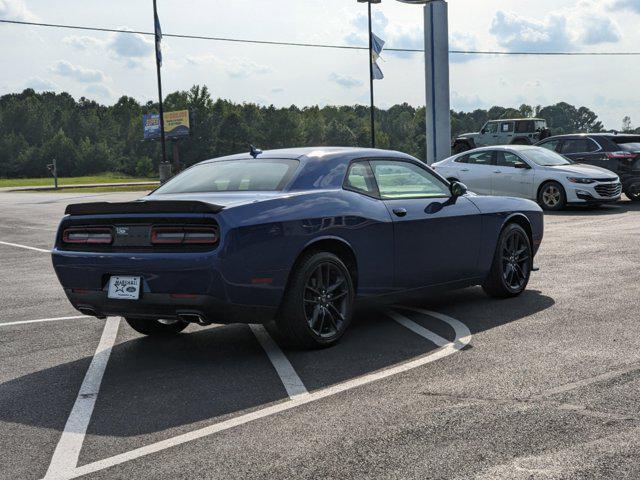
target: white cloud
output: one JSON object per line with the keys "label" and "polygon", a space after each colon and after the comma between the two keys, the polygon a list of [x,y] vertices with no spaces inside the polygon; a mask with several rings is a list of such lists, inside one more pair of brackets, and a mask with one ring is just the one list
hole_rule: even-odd
{"label": "white cloud", "polygon": [[350,89],[355,87],[359,87],[363,85],[362,81],[354,77],[333,72],[329,76],[329,80],[345,88]]}
{"label": "white cloud", "polygon": [[153,40],[147,38],[141,34],[131,33],[121,33],[114,33],[106,43],[107,48],[113,58],[124,61],[124,65],[128,68],[136,68],[142,65],[142,59],[149,58],[153,55],[155,48]]}
{"label": "white cloud", "polygon": [[185,59],[187,63],[193,66],[199,66],[212,65],[223,70],[230,78],[237,79],[245,79],[255,75],[262,75],[272,73],[273,69],[269,65],[260,64],[248,59],[240,57],[234,57],[228,60],[221,59],[215,55],[208,53],[198,55],[187,55]]}
{"label": "white cloud", "polygon": [[29,79],[24,84],[25,88],[31,88],[37,91],[56,91],[59,89],[58,85],[53,82],[49,80],[38,77],[33,77]]}
{"label": "white cloud", "polygon": [[8,20],[21,21],[37,21],[38,17],[31,12],[26,6],[24,0],[0,0],[0,18]]}
{"label": "white cloud", "polygon": [[85,89],[85,93],[89,96],[93,98],[97,98],[100,100],[108,102],[112,101],[114,97],[114,94],[111,89],[106,86],[102,84],[90,84]]}
{"label": "white cloud", "polygon": [[640,0],[611,0],[609,7],[612,10],[631,10],[635,12],[640,14]]}
{"label": "white cloud", "polygon": [[61,61],[51,68],[52,72],[60,76],[74,79],[79,82],[84,83],[95,83],[104,81],[106,77],[102,71],[89,69],[79,66],[74,65],[67,61]]}
{"label": "white cloud", "polygon": [[500,46],[513,50],[528,51],[573,51],[584,45],[596,45],[604,43],[615,43],[621,39],[620,29],[614,20],[607,16],[600,4],[592,0],[581,0],[572,6],[551,12],[542,20],[529,19],[515,13],[510,12],[498,11],[493,19],[490,31],[496,38]]}
{"label": "white cloud", "polygon": [[79,50],[87,50],[96,47],[103,47],[105,42],[101,40],[94,37],[86,36],[71,36],[63,38],[62,42]]}

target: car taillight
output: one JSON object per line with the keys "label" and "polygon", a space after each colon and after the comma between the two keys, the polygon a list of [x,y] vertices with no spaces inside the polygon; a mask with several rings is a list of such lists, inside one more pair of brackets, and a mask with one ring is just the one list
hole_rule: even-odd
{"label": "car taillight", "polygon": [[612,159],[626,159],[635,158],[636,154],[629,152],[621,151],[617,151],[619,152],[607,152],[606,154],[607,158]]}
{"label": "car taillight", "polygon": [[113,236],[111,228],[107,227],[75,227],[66,229],[63,232],[63,242],[75,244],[111,244],[113,240]]}
{"label": "car taillight", "polygon": [[218,230],[214,227],[152,227],[151,240],[152,244],[189,244],[212,245],[218,243]]}

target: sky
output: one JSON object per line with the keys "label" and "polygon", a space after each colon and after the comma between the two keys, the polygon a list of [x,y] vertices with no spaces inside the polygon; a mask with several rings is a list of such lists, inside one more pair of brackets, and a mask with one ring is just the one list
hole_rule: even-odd
{"label": "sky", "polygon": [[[281,106],[368,104],[368,59],[366,51],[254,45],[164,37],[163,44],[163,80],[165,93],[186,89],[195,84],[206,84],[214,96],[236,101]],[[558,57],[450,55],[452,109],[466,111],[494,106],[545,105],[563,101],[593,109],[608,128],[621,128],[623,116],[630,115],[633,126],[640,126],[640,57]],[[0,24],[0,94],[18,92],[27,87],[40,91],[67,91],[77,98],[84,96],[109,105],[125,94],[144,102],[157,99],[153,38],[134,34],[89,32]],[[640,51],[640,0],[448,0],[451,50],[613,52]],[[350,0],[157,0],[163,31],[169,33],[280,41],[358,45],[366,45],[366,4]],[[0,0],[0,19],[59,23],[145,31],[153,31],[152,0]],[[424,55],[385,52],[380,63],[386,79],[375,82],[377,107],[385,108],[402,101],[417,106],[424,105]],[[374,32],[393,48],[423,48],[423,7],[385,0],[374,6]]]}

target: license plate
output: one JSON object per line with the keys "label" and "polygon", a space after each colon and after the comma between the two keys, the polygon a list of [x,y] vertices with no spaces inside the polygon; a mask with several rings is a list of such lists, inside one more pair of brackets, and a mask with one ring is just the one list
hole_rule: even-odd
{"label": "license plate", "polygon": [[112,299],[139,300],[141,279],[140,277],[126,276],[112,276],[110,278],[108,292],[108,298]]}

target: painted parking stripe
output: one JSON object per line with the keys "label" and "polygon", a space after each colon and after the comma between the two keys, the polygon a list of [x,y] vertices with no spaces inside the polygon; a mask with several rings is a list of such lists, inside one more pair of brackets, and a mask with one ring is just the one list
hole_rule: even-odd
{"label": "painted parking stripe", "polygon": [[294,399],[302,395],[308,395],[308,391],[288,359],[277,344],[262,325],[253,324],[249,326],[267,355],[281,380],[290,398]]}
{"label": "painted parking stripe", "polygon": [[0,241],[0,244],[4,245],[9,246],[36,251],[44,253],[51,253],[51,250],[47,250],[39,248],[24,245]]}
{"label": "painted parking stripe", "polygon": [[193,441],[289,410],[362,386],[394,376],[431,363],[451,355],[464,348],[472,338],[468,329],[463,323],[445,315],[438,314],[438,318],[447,323],[453,328],[456,334],[456,339],[430,353],[392,367],[375,372],[295,398],[190,432],[129,451],[118,455],[81,466],[71,471],[67,470],[64,475],[57,478],[71,479],[97,472],[186,443]]}
{"label": "painted parking stripe", "polygon": [[397,312],[391,310],[387,310],[386,313],[398,323],[403,326],[434,343],[439,347],[441,347],[451,342],[444,338],[425,328]]}
{"label": "painted parking stripe", "polygon": [[86,318],[94,318],[82,315],[81,315],[79,316],[73,316],[61,317],[49,318],[30,320],[19,321],[7,322],[0,322],[0,327],[9,326],[29,324],[37,323],[50,322],[79,319]]}
{"label": "painted parking stripe", "polygon": [[79,457],[91,416],[93,412],[102,380],[112,348],[115,343],[120,321],[120,317],[111,317],[107,320],[98,346],[83,381],[74,405],[68,418],[63,432],[54,452],[52,459],[45,477],[47,479],[61,479],[73,476]]}
{"label": "painted parking stripe", "polygon": [[425,315],[433,317],[449,324],[453,328],[456,333],[456,338],[453,343],[463,345],[459,348],[464,348],[470,341],[472,334],[466,325],[460,321],[454,318],[438,312],[415,307],[403,306],[398,305],[394,307],[416,312]]}

